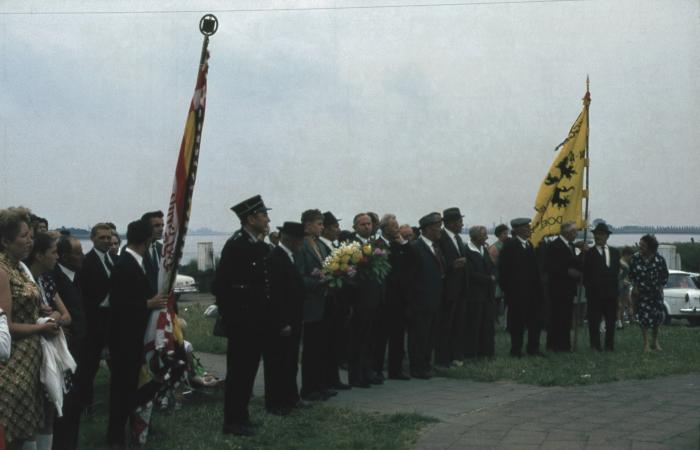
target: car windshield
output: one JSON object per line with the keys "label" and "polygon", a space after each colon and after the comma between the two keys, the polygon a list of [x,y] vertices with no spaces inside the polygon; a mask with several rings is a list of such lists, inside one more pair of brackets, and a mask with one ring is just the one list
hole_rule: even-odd
{"label": "car windshield", "polygon": [[697,277],[695,279],[691,276],[687,274],[670,274],[668,281],[665,288],[690,289],[697,289],[700,285],[698,282]]}

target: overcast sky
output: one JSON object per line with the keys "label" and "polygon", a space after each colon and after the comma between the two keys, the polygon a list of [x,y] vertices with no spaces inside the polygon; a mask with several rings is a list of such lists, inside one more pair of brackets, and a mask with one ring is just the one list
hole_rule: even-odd
{"label": "overcast sky", "polygon": [[[352,5],[430,4],[439,0],[233,1],[164,2],[0,1],[0,207],[22,204],[49,219],[51,226],[87,226],[109,219],[122,230],[145,210],[167,209],[186,114],[194,86],[202,39],[197,27],[201,12],[130,14],[93,14],[84,12],[193,10],[215,11],[221,25],[211,40],[207,108],[190,227],[232,230],[236,220],[228,207],[259,192],[269,207],[273,225],[298,218],[305,208],[331,209],[347,229],[356,211],[393,212],[401,222],[415,223],[423,214],[453,206],[461,207],[467,224],[492,224],[518,216],[532,216],[535,194],[554,157],[553,148],[564,139],[582,107],[586,75],[591,77],[590,142],[591,219],[601,217],[614,224],[700,225],[697,202],[700,185],[700,4],[697,0],[513,2],[451,6],[285,11],[219,11],[223,9],[297,8]],[[27,12],[83,12],[79,14],[13,14]]]}

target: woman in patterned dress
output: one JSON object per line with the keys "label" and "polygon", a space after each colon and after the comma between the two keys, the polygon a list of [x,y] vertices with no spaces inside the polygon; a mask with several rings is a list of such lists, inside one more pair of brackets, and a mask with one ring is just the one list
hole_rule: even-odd
{"label": "woman in patterned dress", "polygon": [[659,327],[664,319],[665,308],[663,301],[663,289],[668,279],[668,272],[665,259],[657,253],[658,247],[658,242],[654,236],[646,234],[640,239],[639,246],[640,250],[630,260],[629,278],[633,286],[632,297],[635,302],[635,309],[639,323],[642,330],[645,353],[650,351],[648,335],[648,330],[651,329],[653,342],[651,349],[660,351],[661,347],[659,343]]}
{"label": "woman in patterned dress", "polygon": [[25,441],[32,441],[43,422],[44,396],[39,377],[42,358],[40,334],[55,335],[58,331],[56,323],[36,324],[39,314],[39,291],[35,284],[26,276],[19,266],[20,261],[28,256],[32,246],[32,240],[30,232],[28,211],[22,208],[11,208],[0,211],[0,306],[7,314],[9,327],[13,342],[10,359],[6,362],[0,364],[0,423],[4,428],[8,449],[20,449]]}

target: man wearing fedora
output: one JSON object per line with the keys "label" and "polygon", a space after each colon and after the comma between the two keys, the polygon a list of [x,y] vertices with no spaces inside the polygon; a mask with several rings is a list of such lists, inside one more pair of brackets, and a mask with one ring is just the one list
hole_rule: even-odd
{"label": "man wearing fedora", "polygon": [[527,354],[533,356],[543,356],[540,350],[541,312],[542,304],[542,288],[538,262],[534,249],[529,240],[532,233],[529,218],[518,218],[511,221],[513,237],[505,242],[499,256],[499,282],[503,292],[508,311],[507,323],[511,338],[511,345],[510,354],[514,357],[522,357],[522,352],[524,329],[528,329]]}
{"label": "man wearing fedora", "polygon": [[439,246],[439,241],[441,234],[442,217],[439,213],[433,212],[422,217],[419,222],[421,233],[419,237],[411,243],[412,260],[409,279],[411,283],[408,304],[408,341],[410,376],[414,378],[428,379],[432,377],[432,356],[435,340],[437,321],[443,295],[446,264]]}
{"label": "man wearing fedora", "polygon": [[618,277],[620,269],[620,255],[618,250],[607,245],[608,237],[612,233],[607,224],[601,222],[597,224],[593,231],[595,245],[587,250],[584,255],[583,280],[586,294],[590,343],[592,349],[601,351],[600,332],[599,328],[602,317],[605,321],[605,350],[614,351],[614,339],[618,290]]}
{"label": "man wearing fedora", "polygon": [[299,222],[285,222],[282,227],[278,227],[280,235],[280,241],[270,254],[268,261],[271,288],[270,293],[272,312],[275,323],[273,327],[271,350],[265,360],[265,406],[269,412],[279,415],[287,415],[294,408],[304,404],[300,400],[297,384],[298,361],[299,347],[302,331],[303,308],[305,293],[304,282],[296,266],[296,261],[304,244],[304,226]]}
{"label": "man wearing fedora", "polygon": [[466,272],[465,246],[460,235],[463,227],[463,216],[457,206],[443,210],[443,219],[444,227],[438,244],[445,260],[445,288],[439,318],[439,325],[437,331],[435,355],[436,364],[447,368],[453,363],[460,365],[464,356],[463,342],[464,336],[465,312],[465,297],[467,277]]}
{"label": "man wearing fedora", "polygon": [[223,432],[247,437],[255,433],[249,417],[248,406],[261,356],[269,349],[273,326],[273,322],[270,312],[270,284],[266,258],[271,248],[258,237],[266,233],[269,224],[268,209],[260,196],[256,195],[235,205],[231,208],[241,221],[241,231],[227,241],[223,249],[213,282],[212,288],[228,339]]}

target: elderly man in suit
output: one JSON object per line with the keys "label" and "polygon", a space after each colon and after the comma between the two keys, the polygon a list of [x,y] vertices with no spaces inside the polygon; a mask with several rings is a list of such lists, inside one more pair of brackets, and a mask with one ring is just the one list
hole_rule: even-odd
{"label": "elderly man in suit", "polygon": [[439,246],[439,241],[441,234],[442,217],[439,213],[435,212],[422,217],[419,222],[421,230],[421,236],[411,243],[411,267],[408,279],[411,280],[408,303],[409,315],[408,347],[409,351],[409,364],[411,377],[422,379],[428,379],[432,377],[432,355],[435,342],[436,327],[443,294],[446,263]]}
{"label": "elderly man in suit", "polygon": [[511,227],[513,231],[513,237],[504,244],[499,257],[499,265],[500,283],[508,310],[507,324],[511,337],[511,345],[510,354],[514,357],[522,356],[523,337],[524,329],[528,329],[527,354],[531,356],[543,356],[540,350],[542,288],[538,261],[532,245],[529,240],[532,233],[530,226],[530,219],[524,218],[520,218],[511,220]]}
{"label": "elderly man in suit", "polygon": [[274,322],[272,329],[270,350],[265,357],[265,406],[269,412],[279,415],[287,415],[292,409],[301,405],[299,393],[297,387],[298,357],[302,326],[305,290],[304,282],[296,266],[296,262],[304,245],[304,228],[301,223],[285,222],[282,227],[278,227],[281,239],[268,258],[270,278],[270,293],[271,311]]}
{"label": "elderly man in suit", "polygon": [[83,356],[79,362],[76,377],[78,381],[80,395],[83,406],[87,407],[92,404],[94,379],[98,370],[103,350],[107,343],[107,333],[109,326],[111,307],[109,290],[111,273],[115,263],[110,254],[112,231],[107,223],[98,223],[92,227],[91,236],[93,247],[86,255],[78,276],[81,289],[83,306],[85,317],[85,343]]}
{"label": "elderly man in suit", "polygon": [[302,382],[301,395],[304,400],[317,401],[326,400],[338,392],[328,388],[330,378],[338,379],[338,366],[333,363],[331,331],[332,315],[332,306],[331,297],[327,295],[327,286],[316,273],[322,269],[324,259],[329,255],[330,251],[319,239],[324,227],[323,223],[324,217],[320,210],[312,209],[303,212],[301,218],[305,233],[304,245],[296,261],[297,267],[302,276],[305,286],[304,315],[303,349],[302,358]]}
{"label": "elderly man in suit", "polygon": [[272,327],[270,313],[270,284],[267,263],[270,247],[258,237],[265,234],[269,224],[268,209],[260,196],[256,195],[235,205],[231,208],[238,217],[242,228],[227,241],[222,251],[220,261],[216,271],[212,287],[228,339],[223,432],[227,434],[250,436],[255,434],[249,415],[248,407],[256,374],[263,353],[269,350]]}
{"label": "elderly man in suit", "polygon": [[167,304],[167,297],[156,293],[153,289],[145,271],[143,260],[152,239],[152,229],[149,222],[140,220],[129,224],[127,230],[127,244],[125,252],[111,269],[110,286],[110,293],[111,316],[108,342],[111,360],[110,395],[108,435],[108,442],[113,446],[125,446],[125,427],[138,402],[136,396],[140,370],[143,363],[144,336],[151,310],[164,308]]}
{"label": "elderly man in suit", "polygon": [[58,263],[52,272],[52,276],[56,283],[57,291],[71,316],[71,323],[66,337],[69,351],[78,365],[71,389],[64,395],[63,416],[55,419],[54,425],[53,450],[74,449],[78,447],[79,424],[83,406],[82,402],[80,381],[79,377],[84,354],[83,349],[85,345],[85,315],[79,277],[76,275],[82,268],[84,257],[80,241],[72,236],[62,235],[57,242]]}
{"label": "elderly man in suit", "polygon": [[496,304],[494,299],[495,281],[496,280],[494,266],[486,245],[487,237],[487,231],[485,226],[470,226],[469,233],[470,239],[467,244],[466,256],[467,262],[467,276],[469,280],[467,284],[466,304],[465,349],[465,359],[484,358],[493,357],[495,352],[495,343],[494,343]]}
{"label": "elderly man in suit", "polygon": [[437,329],[435,356],[436,364],[443,367],[448,367],[452,365],[461,365],[464,354],[463,342],[465,329],[465,299],[467,278],[465,272],[466,263],[465,254],[465,246],[460,235],[463,227],[463,216],[458,208],[454,207],[443,210],[443,216],[444,227],[438,244],[445,260],[445,288],[439,318],[439,325]]}
{"label": "elderly man in suit", "polygon": [[561,225],[560,235],[555,239],[547,244],[547,268],[549,275],[550,309],[547,337],[547,349],[556,352],[571,352],[570,334],[572,325],[573,309],[573,303],[577,290],[577,284],[581,277],[582,264],[577,256],[574,241],[578,230],[574,222],[568,222]]}
{"label": "elderly man in suit", "polygon": [[602,317],[605,322],[605,350],[614,351],[614,339],[618,289],[618,277],[620,270],[620,254],[618,250],[607,245],[608,238],[612,232],[606,223],[598,223],[593,231],[595,245],[587,250],[584,255],[583,278],[586,293],[590,342],[591,349],[602,351],[599,327]]}

